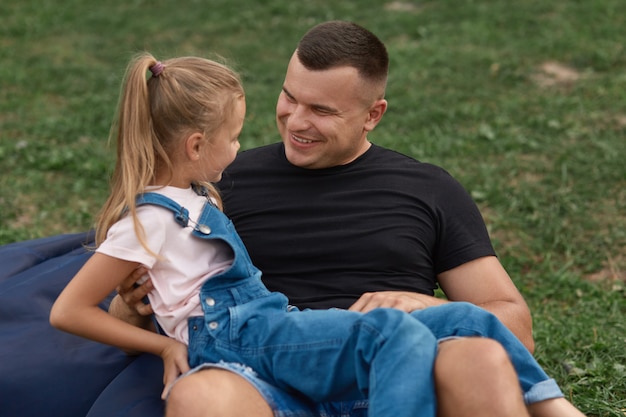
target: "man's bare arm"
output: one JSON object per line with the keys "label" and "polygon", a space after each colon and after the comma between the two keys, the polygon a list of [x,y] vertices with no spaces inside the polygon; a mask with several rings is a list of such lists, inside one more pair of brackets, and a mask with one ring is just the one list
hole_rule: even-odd
{"label": "man's bare arm", "polygon": [[472,261],[440,274],[438,278],[441,287],[450,301],[467,301],[479,306],[495,314],[503,324],[505,324],[532,353],[534,349],[534,341],[532,333],[532,318],[528,305],[504,268],[495,256],[488,256]]}

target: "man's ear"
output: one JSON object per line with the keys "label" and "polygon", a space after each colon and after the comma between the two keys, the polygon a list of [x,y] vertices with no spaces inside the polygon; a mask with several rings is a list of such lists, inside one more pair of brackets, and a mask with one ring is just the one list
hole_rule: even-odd
{"label": "man's ear", "polygon": [[387,107],[387,101],[384,99],[377,99],[374,103],[370,108],[368,114],[366,122],[364,128],[367,131],[372,131],[380,121],[386,111]]}
{"label": "man's ear", "polygon": [[195,132],[187,137],[185,141],[185,152],[188,159],[192,161],[196,161],[200,159],[201,149],[204,143],[204,135],[198,132]]}

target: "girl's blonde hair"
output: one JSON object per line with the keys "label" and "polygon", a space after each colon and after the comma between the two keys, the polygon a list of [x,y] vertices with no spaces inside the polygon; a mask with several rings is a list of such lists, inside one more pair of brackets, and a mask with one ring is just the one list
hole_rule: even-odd
{"label": "girl's blonde hair", "polygon": [[[144,231],[136,216],[136,196],[143,191],[155,177],[157,169],[165,170],[171,178],[173,167],[169,156],[179,151],[182,138],[199,131],[209,138],[218,131],[226,118],[230,116],[236,100],[245,96],[239,76],[229,68],[215,61],[196,57],[181,57],[159,62],[149,53],[142,53],[135,56],[128,66],[122,86],[115,120],[111,129],[110,140],[115,140],[117,147],[116,165],[111,180],[111,192],[96,221],[96,246],[103,242],[111,226],[125,213],[133,216],[135,231],[141,242],[144,243]],[[204,183],[199,185],[206,187],[221,209],[221,200],[214,186]],[[150,68],[153,74],[147,77]]]}

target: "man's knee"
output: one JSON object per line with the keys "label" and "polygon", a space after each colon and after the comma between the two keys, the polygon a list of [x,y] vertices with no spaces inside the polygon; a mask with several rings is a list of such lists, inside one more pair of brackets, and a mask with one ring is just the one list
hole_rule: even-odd
{"label": "man's knee", "polygon": [[440,344],[435,369],[436,376],[442,375],[444,381],[448,381],[453,382],[455,378],[473,375],[474,379],[484,374],[496,378],[506,370],[505,376],[515,375],[514,369],[507,353],[501,344],[494,340],[486,338],[473,337],[471,338],[462,338],[449,340]]}
{"label": "man's knee", "polygon": [[261,417],[271,417],[273,413],[267,403],[255,388],[244,378],[230,371],[219,369],[207,369],[185,377],[176,382],[170,392],[166,405],[166,417],[184,416],[189,417],[236,417],[244,415],[253,415]]}
{"label": "man's knee", "polygon": [[435,379],[440,416],[528,416],[523,400],[522,394],[517,375],[505,349],[495,340],[483,338],[461,338],[447,341],[440,344],[439,351],[435,365]]}

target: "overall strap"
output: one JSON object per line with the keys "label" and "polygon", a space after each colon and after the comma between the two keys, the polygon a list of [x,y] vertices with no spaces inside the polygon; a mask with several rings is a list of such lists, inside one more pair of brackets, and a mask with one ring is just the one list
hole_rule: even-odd
{"label": "overall strap", "polygon": [[139,194],[136,198],[136,202],[137,206],[148,204],[156,205],[168,209],[173,212],[175,221],[182,227],[187,227],[189,220],[189,211],[185,208],[181,206],[173,200],[161,194],[149,192],[147,193]]}

